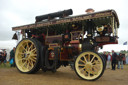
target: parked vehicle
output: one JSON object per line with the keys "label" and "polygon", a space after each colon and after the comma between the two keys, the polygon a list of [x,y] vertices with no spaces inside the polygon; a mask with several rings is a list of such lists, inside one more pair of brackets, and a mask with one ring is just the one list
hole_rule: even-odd
{"label": "parked vehicle", "polygon": [[13,31],[21,30],[21,31],[23,38],[19,43],[16,48],[15,56],[15,60],[16,66],[19,71],[23,73],[33,73],[37,72],[40,68],[44,71],[48,71],[50,70],[54,72],[61,66],[65,66],[65,67],[72,63],[74,67],[74,69],[77,75],[81,78],[85,80],[89,80],[90,81],[99,79],[103,74],[105,69],[106,63],[104,57],[99,54],[98,51],[99,48],[103,48],[103,45],[110,44],[118,44],[118,33],[119,23],[117,15],[115,11],[113,10],[107,10],[85,14],[80,15],[76,16],[69,16],[74,12],[71,9],[58,12],[48,14],[39,16],[36,16],[36,21],[35,23],[21,26],[13,27],[12,28]]}

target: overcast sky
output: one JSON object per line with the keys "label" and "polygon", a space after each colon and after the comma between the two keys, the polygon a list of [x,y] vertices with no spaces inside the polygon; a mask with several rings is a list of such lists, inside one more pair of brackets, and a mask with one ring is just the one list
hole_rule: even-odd
{"label": "overcast sky", "polygon": [[86,9],[88,8],[92,8],[96,11],[106,10],[109,9],[113,9],[117,12],[119,19],[120,23],[119,32],[119,44],[123,44],[126,41],[128,41],[128,5],[128,0],[0,0],[0,41],[6,41],[11,40],[12,37],[14,33],[12,30],[12,27],[29,24],[35,22],[35,16],[40,15],[41,15],[58,11],[61,11],[65,9],[70,9],[70,7],[73,11],[73,15],[75,15],[84,14]]}

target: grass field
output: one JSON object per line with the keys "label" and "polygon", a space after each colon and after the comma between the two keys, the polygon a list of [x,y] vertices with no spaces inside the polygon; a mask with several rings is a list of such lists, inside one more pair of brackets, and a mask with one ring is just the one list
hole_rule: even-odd
{"label": "grass field", "polygon": [[3,64],[3,62],[0,66],[0,68],[10,68],[10,65],[8,61],[7,63]]}

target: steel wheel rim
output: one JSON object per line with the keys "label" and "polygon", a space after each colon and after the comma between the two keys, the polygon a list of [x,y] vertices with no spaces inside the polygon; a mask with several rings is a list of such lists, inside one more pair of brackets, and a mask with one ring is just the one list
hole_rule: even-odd
{"label": "steel wheel rim", "polygon": [[37,59],[37,50],[35,44],[30,40],[24,40],[22,41],[18,44],[18,45],[16,49],[15,57],[15,61],[16,65],[20,71],[24,72],[28,72],[28,71],[32,70],[36,63]]}
{"label": "steel wheel rim", "polygon": [[99,77],[103,70],[103,62],[100,57],[100,56],[93,52],[84,52],[78,56],[75,63],[75,68],[78,75],[82,78],[88,80],[92,80],[97,78],[98,77]]}

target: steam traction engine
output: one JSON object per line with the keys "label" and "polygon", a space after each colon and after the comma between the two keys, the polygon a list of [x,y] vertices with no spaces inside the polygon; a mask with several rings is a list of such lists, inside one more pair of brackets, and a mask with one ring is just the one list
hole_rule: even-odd
{"label": "steam traction engine", "polygon": [[20,41],[16,48],[15,56],[15,60],[16,66],[19,71],[23,73],[34,73],[41,69],[44,71],[48,71],[50,70],[54,72],[61,66],[67,66],[73,63],[73,67],[77,75],[81,78],[85,80],[96,80],[101,77],[104,72],[105,68],[105,58],[98,53],[98,49],[103,47],[103,45],[108,44],[117,44],[118,42],[117,28],[119,27],[119,23],[117,15],[115,11],[113,10],[108,10],[97,12],[86,14],[75,16],[68,16],[73,13],[71,9],[58,12],[57,12],[39,16],[36,16],[36,22],[32,24],[22,26],[14,27],[11,29],[14,31],[21,30],[23,39]]}

